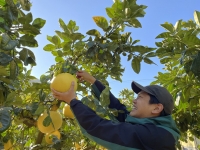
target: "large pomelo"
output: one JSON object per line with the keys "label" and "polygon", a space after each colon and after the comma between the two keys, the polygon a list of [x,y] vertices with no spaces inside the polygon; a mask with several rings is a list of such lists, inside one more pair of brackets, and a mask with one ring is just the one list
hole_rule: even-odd
{"label": "large pomelo", "polygon": [[77,88],[77,79],[72,74],[66,73],[62,73],[60,74],[59,74],[53,78],[51,82],[50,87],[56,90],[57,91],[61,92],[65,92],[69,90],[71,85],[72,81],[74,81],[74,89],[76,92]]}

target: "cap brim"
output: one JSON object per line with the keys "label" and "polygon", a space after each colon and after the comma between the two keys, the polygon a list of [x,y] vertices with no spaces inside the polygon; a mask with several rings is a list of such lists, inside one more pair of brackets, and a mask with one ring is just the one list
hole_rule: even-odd
{"label": "cap brim", "polygon": [[137,94],[141,91],[144,91],[148,93],[153,95],[148,89],[141,85],[136,82],[133,81],[131,85],[133,91]]}

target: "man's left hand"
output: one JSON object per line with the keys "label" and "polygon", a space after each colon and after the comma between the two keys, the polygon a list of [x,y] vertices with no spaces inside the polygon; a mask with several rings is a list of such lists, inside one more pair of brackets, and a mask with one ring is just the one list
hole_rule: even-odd
{"label": "man's left hand", "polygon": [[70,104],[71,100],[76,98],[76,94],[74,90],[74,82],[72,82],[69,90],[65,92],[59,92],[53,89],[51,89],[53,96],[59,100],[61,100],[67,103],[68,104]]}

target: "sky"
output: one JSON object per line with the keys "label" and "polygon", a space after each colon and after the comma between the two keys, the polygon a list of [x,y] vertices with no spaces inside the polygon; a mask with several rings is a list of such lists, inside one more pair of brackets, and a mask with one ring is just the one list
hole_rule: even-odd
{"label": "sky", "polygon": [[[43,48],[46,44],[50,44],[46,37],[55,35],[55,30],[62,31],[60,27],[58,21],[60,17],[67,24],[71,20],[76,21],[76,25],[79,26],[79,33],[85,34],[88,30],[93,29],[101,29],[97,27],[92,18],[94,16],[103,16],[108,18],[106,12],[105,7],[111,7],[113,3],[113,0],[59,0],[55,1],[45,0],[31,0],[32,5],[31,12],[34,18],[41,18],[46,20],[46,25],[41,29],[41,34],[37,36],[36,40],[37,39],[39,46],[31,49],[34,53],[36,57],[36,61],[37,65],[33,68],[32,75],[38,78],[47,71],[51,65],[55,64],[54,58],[51,53],[44,51]],[[194,18],[193,15],[195,10],[200,11],[199,0],[138,0],[137,3],[141,5],[145,5],[149,7],[145,10],[146,14],[143,18],[139,18],[143,28],[129,28],[126,30],[132,32],[131,37],[132,35],[133,40],[139,39],[141,41],[137,44],[151,47],[155,47],[155,42],[158,42],[158,39],[154,39],[157,35],[165,31],[160,25],[166,22],[174,24],[179,20],[187,21]],[[159,63],[159,59],[156,58],[152,59],[157,65],[151,65],[142,63],[141,70],[139,74],[137,74],[133,71],[131,65],[131,61],[127,62],[127,58],[122,58],[122,64],[125,69],[125,71],[122,78],[123,82],[115,81],[117,80],[108,79],[113,94],[118,95],[120,91],[124,89],[124,88],[131,89],[131,83],[133,80],[143,85],[147,85],[154,81],[158,73],[163,71],[164,66]]]}

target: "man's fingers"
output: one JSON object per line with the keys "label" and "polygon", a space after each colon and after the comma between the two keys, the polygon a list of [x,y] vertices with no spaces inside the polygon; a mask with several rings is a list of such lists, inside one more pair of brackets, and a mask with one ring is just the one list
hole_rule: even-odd
{"label": "man's fingers", "polygon": [[74,90],[74,89],[75,84],[73,80],[71,83],[70,90],[69,88],[70,92],[72,90]]}
{"label": "man's fingers", "polygon": [[62,93],[60,92],[59,92],[52,88],[51,91],[56,95]]}

